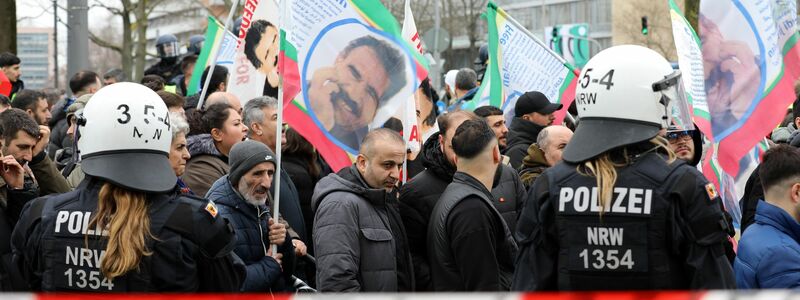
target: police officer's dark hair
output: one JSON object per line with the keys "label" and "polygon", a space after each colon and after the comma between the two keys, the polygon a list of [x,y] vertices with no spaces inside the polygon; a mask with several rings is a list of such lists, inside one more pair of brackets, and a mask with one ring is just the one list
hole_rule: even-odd
{"label": "police officer's dark hair", "polygon": [[497,139],[494,133],[488,125],[485,120],[465,120],[456,130],[452,142],[453,150],[458,157],[466,159],[470,159],[474,158],[483,152],[492,142],[497,140]]}
{"label": "police officer's dark hair", "polygon": [[22,131],[34,137],[39,138],[39,128],[37,123],[29,114],[22,110],[15,108],[10,108],[0,114],[0,136],[4,141],[5,145],[8,146],[12,140],[17,138],[19,131]]}
{"label": "police officer's dark hair", "polygon": [[177,107],[183,107],[185,103],[185,99],[181,96],[174,93],[169,92],[161,90],[162,91],[155,91],[164,102],[168,108]]}
{"label": "police officer's dark hair", "polygon": [[496,107],[490,105],[486,105],[476,108],[474,111],[475,114],[482,118],[486,118],[490,116],[502,116],[504,115],[503,111]]}
{"label": "police officer's dark hair", "polygon": [[2,94],[0,94],[0,107],[10,107],[11,105],[10,99],[6,96]]}
{"label": "police officer's dark hair", "polygon": [[784,184],[790,180],[794,182],[800,181],[800,151],[796,148],[786,145],[779,145],[768,150],[763,156],[759,171],[760,180],[765,193],[768,193],[769,189],[778,185]]}
{"label": "police officer's dark hair", "polygon": [[455,83],[455,88],[461,90],[468,91],[476,87],[477,79],[477,73],[473,70],[469,68],[463,68],[458,71],[456,76]]}
{"label": "police officer's dark hair", "polygon": [[453,120],[460,118],[465,118],[468,120],[483,120],[472,112],[463,110],[453,112],[441,115],[436,119],[439,125],[439,129],[440,134],[443,138],[446,137],[447,131],[452,125]]}
{"label": "police officer's dark hair", "polygon": [[421,83],[419,87],[426,96],[431,103],[431,108],[429,112],[419,112],[424,116],[423,123],[427,125],[432,126],[435,124],[437,116],[436,102],[440,99],[438,94],[432,86],[429,78],[425,78]]}
{"label": "police officer's dark hair", "polygon": [[2,52],[4,53],[0,53],[0,67],[4,67],[16,65],[21,63],[21,61],[15,54],[8,52]]}
{"label": "police officer's dark hair", "polygon": [[201,115],[200,120],[202,125],[202,129],[203,133],[211,133],[212,129],[216,128],[219,129],[223,129],[225,121],[229,118],[230,114],[230,110],[233,109],[232,106],[227,103],[218,102],[220,103],[215,103],[207,107],[204,111],[200,112]]}
{"label": "police officer's dark hair", "polygon": [[20,109],[24,111],[28,109],[35,110],[38,102],[41,98],[46,100],[46,95],[40,91],[36,90],[28,89],[23,89],[17,93],[11,105],[14,108]]}
{"label": "police officer's dark hair", "polygon": [[164,89],[164,84],[165,86],[166,82],[163,77],[153,74],[149,74],[151,75],[146,75],[142,77],[141,82],[141,84],[149,88],[154,91],[160,91]]}
{"label": "police officer's dark hair", "polygon": [[117,68],[113,68],[104,73],[103,78],[104,79],[114,78],[117,82],[123,82],[127,79],[122,69]]}
{"label": "police officer's dark hair", "polygon": [[74,95],[84,90],[91,85],[97,84],[97,80],[100,78],[97,73],[92,71],[84,70],[75,73],[71,78],[69,83],[70,89]]}
{"label": "police officer's dark hair", "polygon": [[[272,23],[262,19],[263,20],[258,20],[252,23],[245,36],[244,53],[253,66],[257,69],[261,67],[261,62],[259,57],[255,54],[256,47],[260,42],[263,34],[266,32],[267,27],[275,27]],[[271,45],[267,45],[268,48]]]}
{"label": "police officer's dark hair", "polygon": [[[221,83],[227,82],[229,72],[227,68],[221,65],[216,65],[213,74],[211,75],[210,86],[206,94],[206,98],[212,93],[218,91],[217,88]],[[204,85],[210,69],[210,66],[207,66],[202,74],[200,84],[200,88],[202,89]]]}
{"label": "police officer's dark hair", "polygon": [[[367,47],[374,51],[389,80],[389,86],[383,95],[379,95],[379,99],[378,108],[379,108],[403,88],[406,84],[406,67],[405,69],[406,60],[402,53],[392,47],[389,43],[369,35],[366,35],[351,41],[341,52],[338,57],[344,57],[349,56],[350,52],[360,47]],[[362,74],[362,76],[371,76],[374,74]]]}

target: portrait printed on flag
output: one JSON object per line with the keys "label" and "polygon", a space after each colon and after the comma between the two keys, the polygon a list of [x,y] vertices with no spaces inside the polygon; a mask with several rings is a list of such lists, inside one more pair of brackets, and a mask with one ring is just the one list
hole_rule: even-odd
{"label": "portrait printed on flag", "polygon": [[369,129],[382,127],[386,121],[397,114],[404,101],[408,101],[415,88],[414,67],[411,55],[399,40],[365,25],[354,19],[344,19],[329,25],[319,32],[309,50],[301,75],[304,99],[316,123],[332,141],[350,153],[358,153],[359,145]]}
{"label": "portrait printed on flag", "polygon": [[761,98],[765,82],[767,78],[763,67],[766,59],[764,53],[760,53],[759,45],[764,43],[753,29],[735,33],[722,31],[720,22],[739,22],[739,24],[748,24],[746,15],[708,16],[701,14],[698,21],[700,29],[699,34],[703,47],[702,53],[705,76],[705,84],[709,111],[712,117],[712,128],[716,135],[732,128],[736,123],[745,118]]}
{"label": "portrait printed on flag", "polygon": [[277,97],[279,78],[277,70],[278,58],[279,51],[278,47],[279,37],[279,30],[275,25],[265,19],[260,19],[253,22],[247,32],[244,39],[244,54],[255,69],[266,76],[266,80],[264,88],[264,95],[273,97]]}

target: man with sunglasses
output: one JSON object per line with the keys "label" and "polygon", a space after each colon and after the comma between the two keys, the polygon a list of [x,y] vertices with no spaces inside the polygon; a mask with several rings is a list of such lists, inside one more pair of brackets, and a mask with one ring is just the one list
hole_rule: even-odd
{"label": "man with sunglasses", "polygon": [[702,135],[699,130],[696,129],[692,130],[668,130],[666,136],[670,147],[675,153],[677,157],[685,161],[692,166],[698,166],[702,156],[702,150],[703,140]]}

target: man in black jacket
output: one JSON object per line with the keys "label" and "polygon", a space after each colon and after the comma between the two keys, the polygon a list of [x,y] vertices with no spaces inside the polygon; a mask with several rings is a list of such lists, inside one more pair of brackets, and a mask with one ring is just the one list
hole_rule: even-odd
{"label": "man in black jacket", "polygon": [[514,110],[515,116],[512,121],[508,134],[508,145],[503,154],[509,157],[511,166],[515,169],[519,169],[530,145],[534,143],[540,131],[545,127],[552,124],[555,119],[554,112],[563,108],[563,104],[554,104],[542,93],[534,91],[524,93],[517,101]]}
{"label": "man in black jacket", "polygon": [[452,140],[452,147],[456,155],[457,172],[434,208],[428,229],[428,249],[434,291],[509,291],[517,246],[502,217],[493,204],[491,190],[497,168],[501,161],[498,145],[494,133],[483,120],[467,120],[458,127]]}
{"label": "man in black jacket", "polygon": [[[456,128],[467,120],[484,121],[473,113],[466,111],[458,111],[440,116],[437,120],[440,128],[440,132],[430,137],[423,147],[424,163],[426,169],[400,188],[400,213],[408,233],[408,237],[414,268],[417,291],[432,291],[427,249],[427,234],[428,224],[434,207],[447,186],[453,181],[453,176],[456,171],[455,165],[456,157],[451,144]],[[522,201],[527,198],[525,190],[515,170],[508,166],[502,164],[497,166],[491,189],[493,204],[502,215],[509,228],[515,228],[517,216],[522,207]]]}

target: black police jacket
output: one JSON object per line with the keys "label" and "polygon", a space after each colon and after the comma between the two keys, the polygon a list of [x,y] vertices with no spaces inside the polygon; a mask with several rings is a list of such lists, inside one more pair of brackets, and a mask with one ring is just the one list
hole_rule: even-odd
{"label": "black police jacket", "polygon": [[152,254],[141,258],[138,268],[111,280],[102,275],[99,267],[106,252],[107,231],[89,227],[90,220],[97,209],[98,194],[104,182],[88,176],[76,190],[58,195],[38,198],[27,204],[12,235],[12,246],[15,262],[31,289],[37,291],[146,292],[189,292],[208,291],[213,292],[238,291],[244,278],[244,265],[232,252],[234,244],[234,234],[227,220],[218,215],[214,204],[206,200],[173,193],[147,194],[151,238],[146,238],[146,247]]}
{"label": "black police jacket", "polygon": [[579,174],[573,164],[561,163],[546,171],[534,184],[529,192],[529,199],[519,220],[517,236],[522,238],[512,290],[582,290],[723,289],[736,287],[731,265],[725,255],[729,225],[718,202],[721,201],[716,191],[696,169],[680,161],[669,164],[660,154],[650,153],[638,158],[630,165],[620,168],[611,199],[601,217],[595,178]]}

